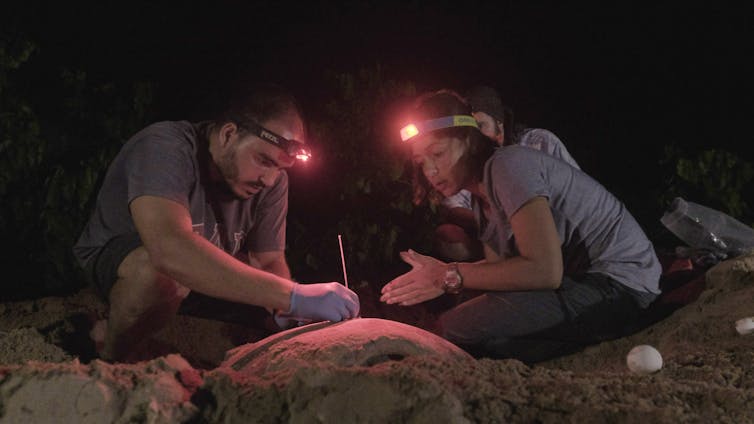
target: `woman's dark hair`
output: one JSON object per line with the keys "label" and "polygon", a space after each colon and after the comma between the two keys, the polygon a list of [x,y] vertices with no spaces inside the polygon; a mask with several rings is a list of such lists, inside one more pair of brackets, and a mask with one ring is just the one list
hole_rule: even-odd
{"label": "woman's dark hair", "polygon": [[[459,160],[459,164],[465,175],[481,180],[485,163],[493,153],[496,146],[494,142],[482,134],[477,128],[465,126],[440,129],[432,132],[432,134],[441,137],[450,137],[469,141],[469,148]],[[421,95],[415,100],[411,115],[414,122],[419,122],[454,115],[471,115],[471,108],[464,98],[454,91],[449,89],[443,89]],[[436,205],[441,201],[442,195],[434,190],[424,175],[420,167],[413,165],[413,172],[414,204],[421,204],[425,199]]]}

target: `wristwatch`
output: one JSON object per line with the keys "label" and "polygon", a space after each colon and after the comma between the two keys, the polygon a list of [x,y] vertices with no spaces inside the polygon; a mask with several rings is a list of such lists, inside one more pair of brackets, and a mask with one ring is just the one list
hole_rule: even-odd
{"label": "wristwatch", "polygon": [[461,292],[463,287],[463,279],[459,271],[457,262],[449,263],[445,273],[445,277],[443,281],[443,288],[446,293],[451,294],[457,294]]}

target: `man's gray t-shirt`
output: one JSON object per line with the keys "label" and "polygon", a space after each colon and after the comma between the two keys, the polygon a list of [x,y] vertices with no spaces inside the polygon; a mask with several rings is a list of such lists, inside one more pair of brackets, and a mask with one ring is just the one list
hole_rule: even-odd
{"label": "man's gray t-shirt", "polygon": [[[561,242],[565,277],[577,277],[586,273],[599,273],[607,275],[640,293],[660,294],[659,279],[661,268],[653,246],[639,225],[621,201],[590,176],[563,161],[531,148],[516,145],[499,148],[486,163],[483,182],[490,201],[490,216],[485,216],[475,201],[474,210],[480,227],[480,239],[502,257],[510,257],[518,254],[509,219],[517,210],[534,197],[541,196],[547,198]],[[639,296],[643,307],[647,305],[655,296]]]}
{"label": "man's gray t-shirt", "polygon": [[525,130],[520,134],[516,143],[518,145],[529,147],[541,151],[559,159],[563,160],[575,168],[580,169],[579,165],[570,154],[561,140],[553,133],[545,129],[535,128],[530,128]]}
{"label": "man's gray t-shirt", "polygon": [[285,224],[288,205],[288,181],[286,172],[282,172],[274,184],[245,200],[217,193],[206,177],[207,143],[200,125],[184,121],[166,121],[150,125],[133,136],[122,148],[109,167],[98,196],[95,208],[74,249],[74,253],[84,269],[96,257],[106,243],[115,236],[137,232],[129,210],[129,203],[140,196],[149,195],[168,199],[185,206],[191,216],[193,231],[240,260],[248,263],[248,252],[282,251],[285,246]]}

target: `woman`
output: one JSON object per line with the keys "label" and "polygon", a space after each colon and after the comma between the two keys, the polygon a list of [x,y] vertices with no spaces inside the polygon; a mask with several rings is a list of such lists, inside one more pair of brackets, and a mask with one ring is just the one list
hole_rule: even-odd
{"label": "woman", "polygon": [[[542,128],[529,128],[515,124],[512,109],[504,105],[496,90],[490,86],[479,85],[471,88],[465,96],[481,133],[491,139],[499,146],[516,144],[539,150],[565,161],[576,168],[581,169],[563,143],[554,133]],[[482,257],[481,243],[472,236],[476,231],[476,225],[471,208],[471,193],[463,188],[455,194],[441,199],[440,208],[442,222],[436,229],[437,252],[441,257],[453,261],[461,261],[476,260]]]}
{"label": "woman", "polygon": [[389,304],[411,305],[430,300],[447,293],[459,293],[462,288],[481,290],[483,294],[461,303],[440,315],[436,332],[478,357],[514,358],[531,363],[567,353],[591,343],[622,336],[640,311],[656,299],[661,268],[652,245],[638,224],[622,203],[590,176],[563,161],[534,149],[515,145],[498,148],[480,133],[465,101],[452,91],[443,90],[419,97],[414,110],[413,123],[402,130],[402,138],[409,143],[417,174],[417,192],[421,196],[434,190],[447,197],[465,189],[472,193],[475,216],[479,225],[479,238],[484,244],[485,259],[475,263],[445,263],[409,250],[400,256],[414,268],[383,286],[381,300]]}

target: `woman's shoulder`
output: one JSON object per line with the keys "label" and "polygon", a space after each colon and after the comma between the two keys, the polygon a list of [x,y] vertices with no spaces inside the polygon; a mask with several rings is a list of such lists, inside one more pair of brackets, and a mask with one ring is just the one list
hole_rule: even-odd
{"label": "woman's shoulder", "polygon": [[541,152],[531,148],[518,145],[508,145],[497,148],[485,164],[486,174],[490,174],[510,177],[518,174],[527,173],[540,168],[542,163],[542,156],[546,156]]}
{"label": "woman's shoulder", "polygon": [[509,161],[522,160],[527,157],[536,158],[543,153],[539,151],[522,145],[515,144],[513,145],[507,145],[499,147],[496,149],[490,158],[490,161],[497,162],[504,162]]}

